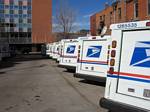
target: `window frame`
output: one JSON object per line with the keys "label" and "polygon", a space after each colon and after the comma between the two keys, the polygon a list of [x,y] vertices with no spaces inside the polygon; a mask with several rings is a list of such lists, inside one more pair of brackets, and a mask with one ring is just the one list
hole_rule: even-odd
{"label": "window frame", "polygon": [[122,10],[120,6],[118,9],[118,19],[121,20],[122,18]]}
{"label": "window frame", "polygon": [[139,4],[138,0],[135,0],[134,3],[134,18],[138,18],[139,16]]}
{"label": "window frame", "polygon": [[150,16],[150,0],[147,0],[147,15]]}

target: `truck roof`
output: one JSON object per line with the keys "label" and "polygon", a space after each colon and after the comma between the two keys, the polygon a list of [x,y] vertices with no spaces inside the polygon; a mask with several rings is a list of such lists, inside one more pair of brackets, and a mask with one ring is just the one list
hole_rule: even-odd
{"label": "truck roof", "polygon": [[110,27],[110,29],[115,30],[130,30],[135,29],[139,29],[143,28],[141,29],[150,28],[150,20],[144,20],[146,21],[142,21],[130,22],[120,23],[116,24],[112,24]]}

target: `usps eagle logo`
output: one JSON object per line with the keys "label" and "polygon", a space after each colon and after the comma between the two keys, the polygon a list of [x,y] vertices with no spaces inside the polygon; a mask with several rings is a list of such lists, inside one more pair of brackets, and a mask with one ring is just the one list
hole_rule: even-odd
{"label": "usps eagle logo", "polygon": [[75,51],[75,47],[77,46],[73,45],[71,45],[67,47],[67,49],[66,53],[68,53],[73,54]]}
{"label": "usps eagle logo", "polygon": [[146,42],[147,41],[139,41],[141,42],[136,42],[135,48],[133,54],[130,65],[132,66],[145,67],[150,67],[150,41]]}
{"label": "usps eagle logo", "polygon": [[102,48],[102,46],[90,46],[88,49],[86,57],[87,56],[88,57],[99,58],[100,57],[100,53]]}

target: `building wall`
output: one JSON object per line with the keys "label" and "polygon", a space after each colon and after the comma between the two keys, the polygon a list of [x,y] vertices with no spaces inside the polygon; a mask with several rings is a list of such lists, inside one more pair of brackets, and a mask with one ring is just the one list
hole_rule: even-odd
{"label": "building wall", "polygon": [[47,43],[52,41],[52,0],[32,0],[32,43]]}
{"label": "building wall", "polygon": [[[134,0],[126,0],[129,2],[125,2],[125,0],[120,0],[122,1],[116,4],[118,5],[114,5],[106,7],[105,9],[97,13],[92,16],[91,15],[90,21],[91,27],[90,25],[91,30],[91,34],[93,35],[97,34],[97,31],[99,27],[99,23],[102,21],[104,21],[105,25],[109,28],[110,25],[114,23],[128,22],[130,21],[145,20],[150,19],[150,15],[148,15],[148,0],[138,0],[138,7],[139,5],[138,10],[139,14],[138,18],[135,18],[134,15]],[[121,8],[121,18],[119,18],[119,8]],[[109,30],[107,30],[107,34],[109,34],[112,32]],[[95,18],[95,21],[92,21],[93,18]],[[105,14],[105,18],[104,20],[104,16]],[[115,8],[113,7],[116,6]],[[111,13],[112,11],[112,15]]]}
{"label": "building wall", "polygon": [[91,35],[96,35],[96,31],[95,33],[96,27],[96,15],[94,15],[90,17],[90,21],[91,25],[90,26],[91,31]]}

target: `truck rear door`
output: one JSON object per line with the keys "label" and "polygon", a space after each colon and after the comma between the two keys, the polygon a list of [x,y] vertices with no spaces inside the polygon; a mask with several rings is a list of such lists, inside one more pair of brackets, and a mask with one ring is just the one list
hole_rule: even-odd
{"label": "truck rear door", "polygon": [[81,64],[81,68],[80,69],[84,71],[88,71],[97,72],[103,73],[106,72],[107,68],[107,54],[108,44],[108,40],[106,39],[102,39],[100,40],[83,40],[82,50],[81,57],[81,61],[80,59]]}
{"label": "truck rear door", "polygon": [[64,56],[63,54],[64,59],[63,57],[63,62],[68,63],[76,63],[77,61],[77,45],[78,41],[73,41],[69,42],[71,41],[67,41],[65,42],[64,43],[64,54],[63,52]]}
{"label": "truck rear door", "polygon": [[130,96],[136,97],[147,100],[150,100],[150,36],[150,30],[148,30],[144,29],[146,30],[124,31],[122,33],[121,43],[120,50],[121,54],[120,55],[118,72],[115,73],[118,74],[118,86],[117,91],[118,93]]}

